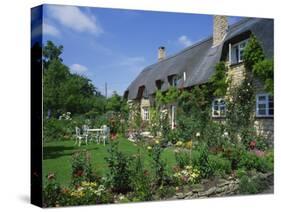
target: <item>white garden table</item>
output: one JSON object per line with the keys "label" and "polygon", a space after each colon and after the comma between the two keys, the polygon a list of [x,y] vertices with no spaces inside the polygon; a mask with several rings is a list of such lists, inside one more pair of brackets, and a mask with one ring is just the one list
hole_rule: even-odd
{"label": "white garden table", "polygon": [[97,129],[88,129],[88,132],[91,132],[96,134],[97,138],[97,143],[100,143],[99,138],[100,133],[104,130],[100,128],[95,128]]}

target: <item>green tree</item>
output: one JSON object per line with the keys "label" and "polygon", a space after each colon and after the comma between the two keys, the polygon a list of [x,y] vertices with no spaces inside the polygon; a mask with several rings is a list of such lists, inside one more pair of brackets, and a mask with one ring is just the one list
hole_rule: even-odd
{"label": "green tree", "polygon": [[47,43],[44,48],[43,51],[44,66],[47,67],[49,65],[50,61],[57,60],[59,60],[61,62],[63,61],[60,56],[62,54],[63,50],[63,46],[61,45],[57,46],[51,41],[47,41]]}
{"label": "green tree", "polygon": [[100,94],[92,83],[90,79],[79,75],[70,73],[69,68],[62,63],[60,56],[64,47],[55,45],[49,40],[46,45],[43,49],[44,61],[43,84],[44,97],[43,100],[44,108],[44,112],[48,111],[52,111],[53,114],[59,111],[62,112],[67,112],[67,111],[80,114],[88,112],[94,109],[97,109],[97,111],[104,111],[104,104],[100,104],[103,102]]}
{"label": "green tree", "polygon": [[122,108],[123,110],[124,104],[124,103],[121,96],[118,95],[116,91],[114,91],[112,95],[112,96],[107,99],[106,108],[107,111],[121,112]]}
{"label": "green tree", "polygon": [[64,99],[62,98],[61,97],[63,84],[66,82],[70,75],[70,73],[67,67],[58,60],[56,59],[49,62],[48,68],[44,71],[43,80],[43,90],[44,96],[43,101],[44,109],[50,110],[53,111],[60,109],[62,109]]}

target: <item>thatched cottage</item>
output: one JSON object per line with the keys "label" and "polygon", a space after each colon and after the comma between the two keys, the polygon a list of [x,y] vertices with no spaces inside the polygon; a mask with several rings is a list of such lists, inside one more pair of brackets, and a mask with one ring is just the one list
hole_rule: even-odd
{"label": "thatched cottage", "polygon": [[[228,67],[228,74],[232,76],[234,83],[239,83],[243,77],[245,70],[243,62],[243,51],[250,36],[254,34],[261,44],[266,57],[273,58],[274,43],[273,32],[273,19],[251,18],[245,18],[232,25],[228,25],[228,20],[226,16],[214,16],[213,21],[213,35],[186,48],[174,55],[167,57],[165,55],[165,47],[159,47],[158,52],[158,61],[142,70],[135,80],[129,86],[124,94],[124,98],[130,101],[137,101],[140,105],[141,115],[144,120],[149,120],[149,107],[154,104],[155,92],[158,90],[165,92],[172,86],[179,88],[187,88],[206,83],[214,73],[216,64],[220,61],[225,61]],[[258,132],[268,137],[268,139],[273,140],[273,116],[274,112],[273,101],[273,96],[265,92],[262,85],[256,85],[256,106],[253,112],[255,113],[255,126]],[[224,117],[226,108],[225,101],[222,99],[213,99],[212,108],[212,118]],[[176,122],[176,105],[172,105],[169,109],[169,115],[172,129]]]}

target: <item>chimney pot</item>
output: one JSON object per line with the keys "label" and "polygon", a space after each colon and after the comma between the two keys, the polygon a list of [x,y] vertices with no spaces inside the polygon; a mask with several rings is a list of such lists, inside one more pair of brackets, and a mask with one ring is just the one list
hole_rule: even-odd
{"label": "chimney pot", "polygon": [[158,61],[160,61],[164,59],[165,59],[166,55],[165,48],[164,46],[160,46],[158,49]]}

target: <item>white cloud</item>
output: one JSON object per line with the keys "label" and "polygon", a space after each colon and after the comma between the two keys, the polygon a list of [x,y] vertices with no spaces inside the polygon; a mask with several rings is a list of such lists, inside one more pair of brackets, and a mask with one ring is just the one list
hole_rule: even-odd
{"label": "white cloud", "polygon": [[87,67],[80,64],[72,64],[70,67],[71,72],[73,73],[82,74],[88,71],[88,68]]}
{"label": "white cloud", "polygon": [[178,42],[185,47],[187,47],[191,45],[192,45],[193,42],[189,39],[188,40],[187,36],[183,35],[178,38]]}
{"label": "white cloud", "polygon": [[100,35],[98,34],[102,33],[102,29],[98,24],[95,16],[91,14],[92,15],[88,14],[77,7],[73,6],[65,6],[51,5],[53,6],[48,6],[48,16],[56,20],[61,24],[75,31],[82,32],[89,32],[95,35]]}
{"label": "white cloud", "polygon": [[55,27],[49,24],[44,22],[43,25],[43,34],[46,35],[50,35],[56,37],[60,36],[60,31]]}

